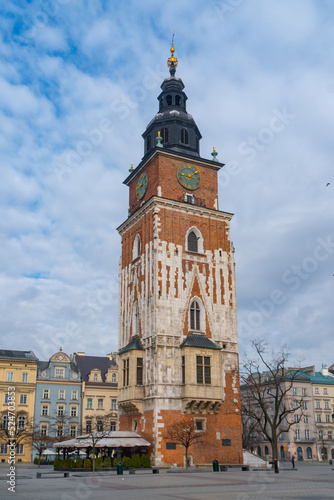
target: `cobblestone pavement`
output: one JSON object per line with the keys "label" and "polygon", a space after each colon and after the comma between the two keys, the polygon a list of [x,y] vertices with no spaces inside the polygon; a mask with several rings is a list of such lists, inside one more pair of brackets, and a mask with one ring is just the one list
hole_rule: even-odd
{"label": "cobblestone pavement", "polygon": [[[126,470],[123,476],[118,476],[114,473],[102,473],[85,477],[71,473],[69,478],[45,477],[41,479],[36,479],[36,473],[38,469],[31,465],[20,465],[16,471],[16,482],[15,493],[9,491],[6,475],[9,471],[7,464],[0,464],[0,500],[99,500],[139,500],[143,499],[182,500],[279,500],[287,499],[292,500],[322,500],[334,498],[334,471],[329,464],[298,464],[298,469],[293,471],[289,469],[281,470],[279,474],[275,474],[271,471],[254,471],[244,472],[236,470],[225,472],[199,471],[188,473],[183,472],[174,474],[163,471],[154,475],[149,471],[136,471],[136,475],[130,475]],[[42,467],[42,471],[49,470]]]}

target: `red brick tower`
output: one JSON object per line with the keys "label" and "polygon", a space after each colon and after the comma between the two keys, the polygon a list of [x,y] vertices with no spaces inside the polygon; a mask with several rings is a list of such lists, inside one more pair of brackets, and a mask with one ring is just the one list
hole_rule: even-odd
{"label": "red brick tower", "polygon": [[192,117],[186,110],[186,97],[182,80],[174,76],[177,64],[173,44],[168,62],[170,77],[164,80],[159,100],[159,111],[144,132],[145,154],[138,166],[132,170],[124,182],[129,188],[129,217],[118,229],[122,239],[122,254],[120,266],[119,325],[119,430],[135,430],[151,442],[151,458],[155,465],[176,463],[184,466],[184,448],[164,438],[167,427],[178,421],[183,417],[194,423],[199,432],[206,431],[202,444],[194,444],[189,450],[190,464],[207,464],[216,459],[223,463],[242,463],[241,417],[238,408],[239,393],[235,282],[233,248],[230,241],[229,226],[232,215],[218,210],[218,171],[223,165],[217,161],[215,150],[210,161],[199,156],[200,133]]}

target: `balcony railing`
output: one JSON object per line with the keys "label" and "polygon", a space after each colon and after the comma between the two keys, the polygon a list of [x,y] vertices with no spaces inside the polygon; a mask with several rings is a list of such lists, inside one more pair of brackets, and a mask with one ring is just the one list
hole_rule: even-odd
{"label": "balcony railing", "polygon": [[206,198],[200,198],[194,195],[188,195],[184,193],[183,194],[178,200],[178,201],[183,202],[190,204],[199,206],[206,207]]}

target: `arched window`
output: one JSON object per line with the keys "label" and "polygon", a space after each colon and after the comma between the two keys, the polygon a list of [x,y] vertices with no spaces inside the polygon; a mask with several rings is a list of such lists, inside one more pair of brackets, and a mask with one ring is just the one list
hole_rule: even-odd
{"label": "arched window", "polygon": [[198,240],[196,234],[193,232],[195,231],[191,231],[188,236],[188,251],[197,252],[198,252]]}
{"label": "arched window", "polygon": [[200,306],[197,300],[195,300],[191,303],[190,310],[190,329],[195,330],[200,330]]}
{"label": "arched window", "polygon": [[176,106],[180,106],[181,102],[181,97],[177,95],[176,97],[175,95],[175,104]]}
{"label": "arched window", "polygon": [[194,226],[190,228],[189,228],[186,235],[186,240],[185,245],[186,251],[193,252],[201,253],[202,255],[204,252],[204,241],[202,236],[199,230]]}
{"label": "arched window", "polygon": [[[311,447],[307,447],[306,451],[307,459],[312,459],[312,451]],[[334,448],[332,451],[332,458],[334,458]]]}
{"label": "arched window", "polygon": [[257,454],[260,458],[261,456],[261,448],[259,445],[257,448]]}
{"label": "arched window", "polygon": [[137,300],[134,304],[133,313],[132,336],[133,335],[138,335],[139,333],[139,308]]}
{"label": "arched window", "polygon": [[140,256],[141,250],[141,242],[139,234],[137,234],[134,240],[133,247],[133,260],[134,260]]}
{"label": "arched window", "polygon": [[172,97],[171,95],[167,95],[166,97],[166,101],[168,106],[172,105]]}
{"label": "arched window", "polygon": [[162,144],[167,143],[169,141],[169,137],[168,130],[167,128],[163,128],[161,131],[162,140]]}
{"label": "arched window", "polygon": [[97,381],[97,374],[94,374],[93,378],[94,382]]}
{"label": "arched window", "polygon": [[148,135],[146,141],[146,151],[150,151],[148,150],[151,149],[151,137],[152,136]]}
{"label": "arched window", "polygon": [[115,383],[116,381],[116,375],[114,372],[112,375],[112,382]]}
{"label": "arched window", "polygon": [[181,143],[184,144],[188,144],[189,142],[188,133],[187,129],[183,128],[181,130]]}
{"label": "arched window", "polygon": [[268,446],[265,446],[265,456],[269,455],[269,451]]}

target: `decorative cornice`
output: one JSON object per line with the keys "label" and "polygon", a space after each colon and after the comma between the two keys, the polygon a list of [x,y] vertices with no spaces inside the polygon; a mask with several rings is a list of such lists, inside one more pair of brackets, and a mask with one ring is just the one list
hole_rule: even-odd
{"label": "decorative cornice", "polygon": [[180,211],[186,213],[190,213],[197,216],[211,217],[229,222],[232,218],[233,214],[209,208],[169,199],[156,196],[153,196],[145,203],[133,214],[117,228],[120,235],[121,235],[135,224],[147,213],[151,210],[157,207]]}

